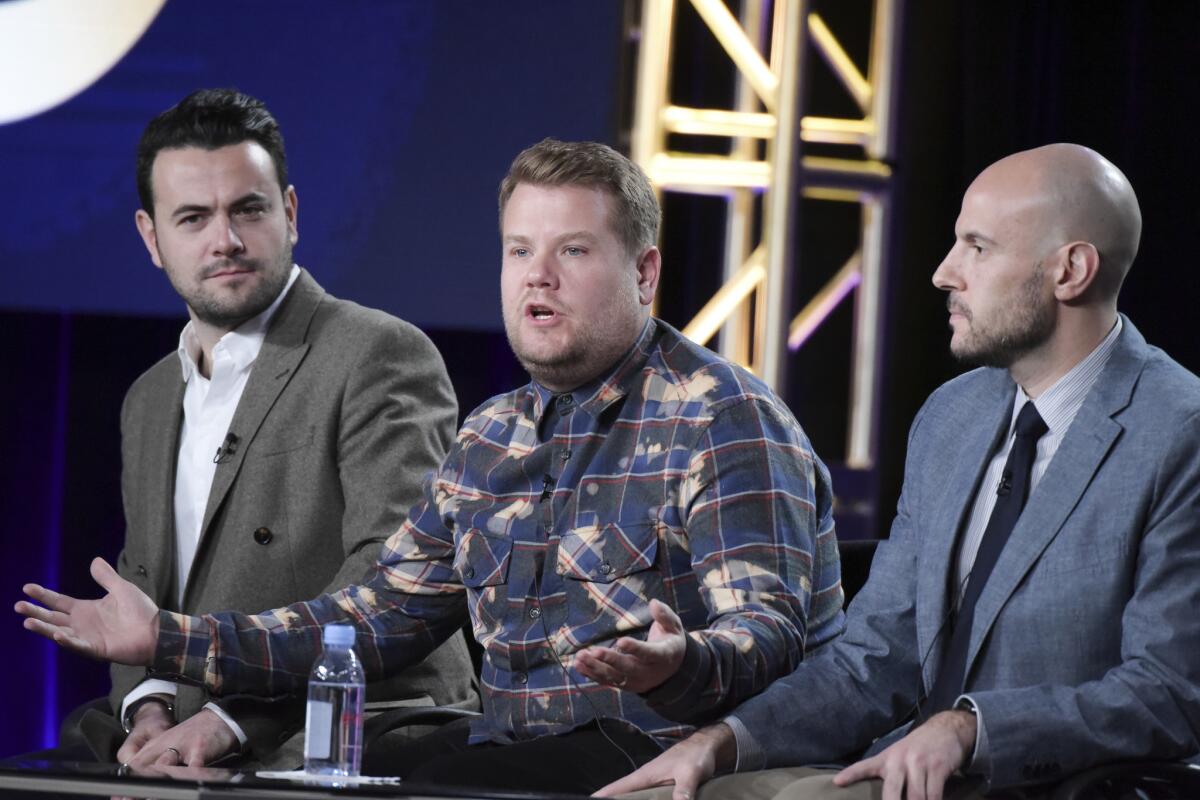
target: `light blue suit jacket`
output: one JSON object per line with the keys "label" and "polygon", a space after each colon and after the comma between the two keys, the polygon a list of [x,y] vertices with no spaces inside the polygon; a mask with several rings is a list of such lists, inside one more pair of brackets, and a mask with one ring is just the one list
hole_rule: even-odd
{"label": "light blue suit jacket", "polygon": [[[1147,343],[1127,319],[1109,362],[1082,406],[1021,516],[978,602],[969,650],[966,690],[978,707],[988,748],[981,773],[993,788],[1052,780],[1101,762],[1133,758],[1181,758],[1197,753],[1200,740],[1200,380]],[[947,642],[948,584],[957,537],[983,471],[1010,419],[1015,386],[1004,369],[978,369],[949,382],[929,397],[910,430],[903,491],[889,539],[879,546],[867,584],[851,604],[843,636],[734,712],[751,736],[751,768],[832,762],[881,748],[902,734],[915,706],[932,687]]]}

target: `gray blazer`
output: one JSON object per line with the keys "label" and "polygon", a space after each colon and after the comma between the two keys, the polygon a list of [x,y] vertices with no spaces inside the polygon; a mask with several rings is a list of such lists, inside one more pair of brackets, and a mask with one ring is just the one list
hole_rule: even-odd
{"label": "gray blazer", "polygon": [[[356,581],[376,562],[382,542],[399,527],[418,498],[423,478],[438,466],[454,433],[457,406],[442,359],[430,341],[414,327],[391,316],[328,296],[306,271],[301,273],[276,313],[229,428],[238,438],[233,454],[217,467],[206,509],[198,551],[179,608],[175,579],[173,490],[184,389],[178,357],[173,352],[141,376],[129,390],[122,411],[122,485],[127,529],[117,569],[162,607],[192,614],[228,609],[252,613],[320,595]],[[368,700],[407,698],[416,704],[475,705],[471,663],[461,635],[454,636],[423,662],[370,689]],[[302,725],[302,703],[234,696],[220,701],[247,733],[254,755],[263,761]],[[146,673],[142,668],[113,666],[111,700],[114,710]],[[197,687],[180,687],[176,705],[179,720],[193,715],[209,698]]]}
{"label": "gray blazer", "polygon": [[[1083,405],[1026,507],[978,602],[968,657],[967,692],[977,705],[986,745],[975,768],[994,788],[1051,780],[1098,763],[1129,758],[1180,758],[1196,752],[1200,738],[1200,380],[1147,343],[1127,319],[1110,360]],[[921,409],[910,431],[903,492],[889,539],[879,546],[867,584],[851,605],[843,637],[735,712],[764,757],[751,767],[820,763],[844,759],[869,747],[874,753],[904,732],[903,723],[932,686],[947,641],[948,583],[955,543],[986,465],[1011,416],[1015,386],[1005,370],[980,368],[938,388]]]}

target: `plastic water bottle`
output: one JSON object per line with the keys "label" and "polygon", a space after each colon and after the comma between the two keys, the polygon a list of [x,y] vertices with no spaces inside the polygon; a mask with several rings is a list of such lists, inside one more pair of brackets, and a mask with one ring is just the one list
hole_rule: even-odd
{"label": "plastic water bottle", "polygon": [[363,709],[365,682],[363,669],[353,649],[355,630],[350,624],[328,624],[323,631],[323,653],[317,658],[310,675],[306,716],[305,769],[310,775],[334,777],[360,775],[363,732]]}

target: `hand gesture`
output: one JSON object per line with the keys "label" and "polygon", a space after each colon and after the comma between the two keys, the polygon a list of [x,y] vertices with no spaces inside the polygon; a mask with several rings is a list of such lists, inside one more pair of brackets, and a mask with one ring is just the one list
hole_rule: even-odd
{"label": "hand gesture", "polygon": [[860,761],[841,771],[832,781],[838,786],[846,786],[865,779],[878,778],[883,781],[882,800],[942,800],[946,780],[965,763],[974,746],[976,731],[976,717],[967,711],[955,710],[936,714],[897,742],[873,757]]}
{"label": "hand gesture", "polygon": [[680,619],[670,607],[657,600],[651,600],[650,609],[653,621],[645,641],[629,637],[621,637],[610,647],[590,647],[577,653],[575,664],[580,673],[597,682],[640,693],[648,691],[662,684],[678,670],[683,661],[686,645],[686,632]]}
{"label": "hand gesture", "polygon": [[138,666],[149,666],[152,662],[158,635],[158,609],[154,602],[133,584],[121,578],[105,560],[97,558],[92,561],[90,569],[92,577],[109,593],[99,600],[79,600],[34,584],[26,584],[22,590],[41,606],[21,600],[15,606],[16,612],[26,617],[24,628],[49,638],[61,645],[91,658]]}

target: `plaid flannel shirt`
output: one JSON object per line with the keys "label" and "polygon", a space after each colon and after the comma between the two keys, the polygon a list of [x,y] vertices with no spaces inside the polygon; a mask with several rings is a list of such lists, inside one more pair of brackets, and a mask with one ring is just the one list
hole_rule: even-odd
{"label": "plaid flannel shirt", "polygon": [[[636,344],[609,375],[569,394],[555,396],[535,382],[491,400],[470,415],[440,470],[426,482],[425,498],[385,545],[378,566],[357,586],[255,617],[229,613],[189,617],[162,611],[155,670],[205,684],[212,691],[269,694],[303,691],[326,622],[350,621],[359,629],[356,647],[370,678],[414,663],[469,618],[484,655],[481,679],[485,712],[473,728],[471,741],[507,741],[569,731],[598,717],[621,719],[664,741],[687,735],[694,725],[717,718],[794,668],[805,652],[830,640],[843,629],[842,598],[828,474],[789,410],[763,383],[659,321],[650,319]],[[612,644],[619,636],[646,637],[652,597],[674,608],[689,630],[683,666],[661,686],[643,695],[596,684],[574,669],[573,655],[587,646]]]}

